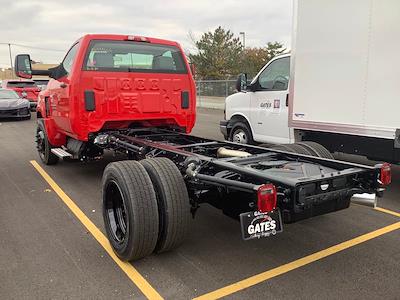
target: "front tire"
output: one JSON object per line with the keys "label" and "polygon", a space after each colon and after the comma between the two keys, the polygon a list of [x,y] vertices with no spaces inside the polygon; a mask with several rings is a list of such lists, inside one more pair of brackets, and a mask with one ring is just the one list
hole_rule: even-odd
{"label": "front tire", "polygon": [[43,122],[38,122],[38,124],[36,132],[36,143],[39,156],[42,162],[47,165],[53,165],[57,163],[58,162],[58,158],[55,154],[50,151],[52,147],[48,139],[46,131]]}
{"label": "front tire", "polygon": [[103,175],[103,215],[106,232],[111,245],[117,256],[123,260],[128,261],[137,260],[151,254],[156,247],[159,230],[159,220],[156,194],[151,180],[144,167],[137,161],[123,161],[110,163],[106,168]]}
{"label": "front tire", "polygon": [[250,144],[250,145],[254,144],[254,141],[252,135],[251,130],[248,125],[242,122],[236,122],[230,131],[229,140],[230,141],[243,144]]}

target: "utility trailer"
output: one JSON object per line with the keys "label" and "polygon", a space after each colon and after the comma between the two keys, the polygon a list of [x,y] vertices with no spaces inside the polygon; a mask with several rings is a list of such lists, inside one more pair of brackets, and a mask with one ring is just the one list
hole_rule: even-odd
{"label": "utility trailer", "polygon": [[390,166],[386,164],[369,167],[321,157],[326,149],[308,146],[314,151],[302,154],[229,142],[222,142],[189,135],[195,121],[195,87],[190,68],[179,45],[175,42],[139,36],[109,35],[86,35],[73,44],[60,65],[46,72],[32,70],[29,55],[21,54],[16,57],[15,69],[17,76],[30,79],[34,75],[48,75],[51,79],[46,89],[38,95],[36,145],[43,164],[54,165],[60,158],[87,161],[100,158],[108,150],[125,153],[127,160],[111,163],[104,169],[102,186],[104,223],[107,235],[115,253],[123,260],[136,260],[151,254],[170,250],[179,246],[190,232],[190,223],[201,203],[209,203],[229,216],[240,220],[243,238],[247,240],[277,234],[283,230],[283,224],[347,208],[353,195],[366,193],[381,196],[391,179]]}

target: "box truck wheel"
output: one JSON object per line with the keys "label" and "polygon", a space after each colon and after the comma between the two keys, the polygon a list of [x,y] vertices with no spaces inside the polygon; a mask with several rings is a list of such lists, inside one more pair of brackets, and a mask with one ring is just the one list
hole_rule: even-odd
{"label": "box truck wheel", "polygon": [[52,165],[57,163],[58,162],[58,158],[55,154],[50,151],[52,147],[48,139],[44,124],[43,122],[39,121],[37,126],[36,135],[36,147],[38,151],[39,156],[42,162],[47,165]]}
{"label": "box truck wheel", "polygon": [[274,144],[276,145],[271,145],[269,148],[273,149],[278,150],[289,152],[291,152],[295,153],[294,149],[288,144]]}
{"label": "box truck wheel", "polygon": [[313,156],[315,156],[315,153],[310,151],[310,150],[303,146],[295,143],[296,144],[277,144],[273,145],[269,144],[262,144],[259,146],[263,147],[268,148],[285,151],[288,152]]}
{"label": "box truck wheel", "polygon": [[301,142],[298,142],[297,144],[306,148],[311,152],[313,153],[313,156],[317,156],[322,158],[333,159],[334,159],[333,155],[330,153],[328,149],[327,149],[323,146],[315,142],[309,141],[305,141]]}
{"label": "box truck wheel", "polygon": [[110,163],[106,168],[103,174],[102,188],[103,198],[103,215],[105,226],[107,236],[114,251],[120,259],[127,261],[136,260],[151,254],[155,249],[159,232],[159,220],[156,194],[150,178],[144,167],[139,162],[127,160],[123,161]]}
{"label": "box truck wheel", "polygon": [[229,139],[230,141],[243,144],[254,144],[254,143],[251,131],[248,125],[242,122],[238,122],[233,125],[233,126],[230,132]]}
{"label": "box truck wheel", "polygon": [[157,197],[159,216],[159,232],[157,244],[155,250],[158,253],[167,251],[178,247],[185,239],[189,231],[191,222],[190,203],[188,194],[184,180],[177,166],[169,158],[151,158],[140,161],[149,175],[153,184]]}
{"label": "box truck wheel", "polygon": [[295,143],[293,144],[287,144],[287,146],[291,148],[293,151],[295,153],[307,155],[313,156],[313,153],[306,148],[301,145]]}

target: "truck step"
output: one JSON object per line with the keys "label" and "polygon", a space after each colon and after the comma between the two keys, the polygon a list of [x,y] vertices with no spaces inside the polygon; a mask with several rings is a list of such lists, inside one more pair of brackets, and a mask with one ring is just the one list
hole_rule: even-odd
{"label": "truck step", "polygon": [[58,157],[62,159],[71,158],[73,157],[71,153],[68,152],[61,148],[53,148],[52,147],[51,152],[54,154]]}

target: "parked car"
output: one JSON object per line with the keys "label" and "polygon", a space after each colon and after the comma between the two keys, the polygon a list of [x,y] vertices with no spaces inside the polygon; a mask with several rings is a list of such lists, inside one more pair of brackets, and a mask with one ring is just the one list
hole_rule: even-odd
{"label": "parked car", "polygon": [[41,89],[34,80],[3,80],[2,83],[1,87],[7,89],[11,89],[15,91],[21,98],[25,98],[30,101],[30,106],[31,110],[35,110],[37,105],[38,96]]}
{"label": "parked car", "polygon": [[0,118],[13,118],[26,119],[30,119],[31,115],[30,110],[30,105],[29,101],[25,99],[20,97],[15,91],[0,88]]}

